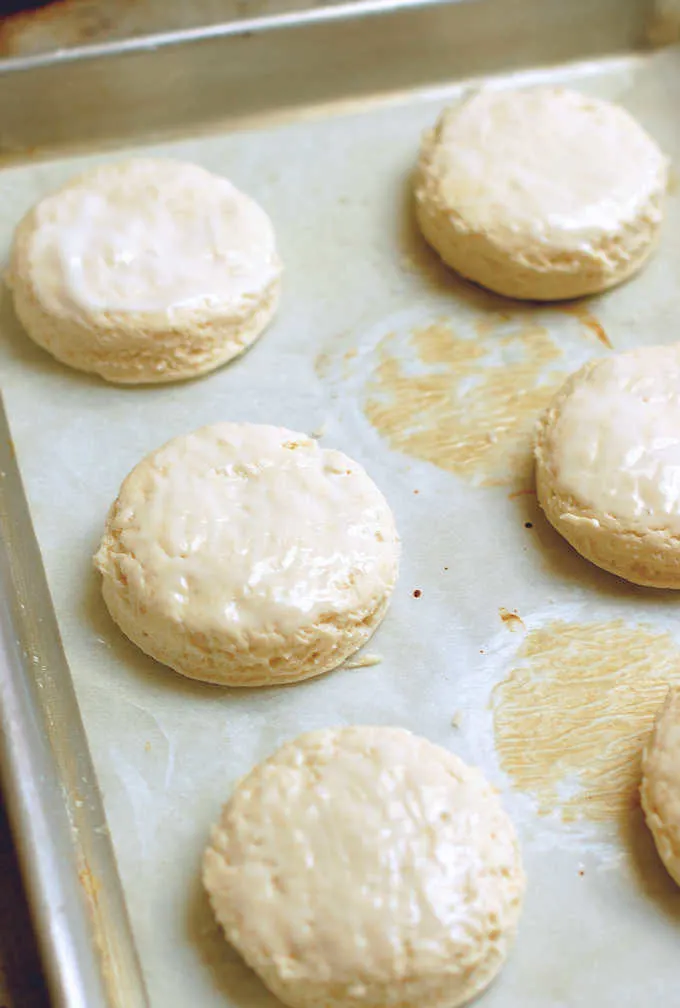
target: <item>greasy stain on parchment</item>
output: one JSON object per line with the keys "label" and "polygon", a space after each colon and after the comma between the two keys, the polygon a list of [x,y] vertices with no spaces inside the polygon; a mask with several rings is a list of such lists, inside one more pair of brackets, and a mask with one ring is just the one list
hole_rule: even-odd
{"label": "greasy stain on parchment", "polygon": [[[529,482],[532,470],[532,444],[535,421],[572,368],[564,359],[559,339],[546,326],[537,324],[529,312],[523,315],[492,311],[477,320],[472,333],[458,332],[453,321],[439,321],[411,331],[405,343],[394,334],[386,335],[377,346],[377,365],[366,385],[363,407],[366,417],[393,449],[423,460],[484,486]],[[586,348],[593,345],[592,338],[585,334],[580,339]]]}
{"label": "greasy stain on parchment", "polygon": [[324,379],[328,373],[332,362],[330,354],[327,352],[323,352],[318,354],[315,360],[314,367],[317,377]]}
{"label": "greasy stain on parchment", "polygon": [[568,305],[562,306],[562,310],[576,317],[585,328],[591,331],[598,341],[609,349],[613,349],[613,345],[604,327],[597,317],[583,304],[579,302],[575,302]]}
{"label": "greasy stain on parchment", "polygon": [[645,625],[629,626],[619,621],[583,624],[557,621],[528,633],[516,657],[516,664],[506,679],[497,685],[492,696],[495,744],[501,766],[516,788],[535,797],[540,815],[558,812],[566,823],[584,819],[599,823],[614,822],[623,826],[638,800],[642,748],[670,684],[680,685],[680,651],[669,634]]}

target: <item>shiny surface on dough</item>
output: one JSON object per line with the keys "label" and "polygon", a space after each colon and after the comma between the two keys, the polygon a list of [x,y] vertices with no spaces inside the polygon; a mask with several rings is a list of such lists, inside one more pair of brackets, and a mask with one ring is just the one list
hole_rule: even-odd
{"label": "shiny surface on dough", "polygon": [[296,1006],[453,1006],[462,1004],[488,984],[501,965],[514,934],[525,884],[514,830],[497,797],[481,773],[444,749],[398,728],[352,727],[311,732],[289,743],[245,777],[224,809],[204,859],[204,879],[216,913],[229,939],[284,1002]]}

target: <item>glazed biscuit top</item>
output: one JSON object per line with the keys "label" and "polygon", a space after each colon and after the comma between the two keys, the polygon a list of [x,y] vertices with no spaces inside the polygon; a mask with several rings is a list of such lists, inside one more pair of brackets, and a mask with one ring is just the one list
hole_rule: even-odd
{"label": "glazed biscuit top", "polygon": [[549,249],[574,250],[597,245],[629,224],[634,224],[642,213],[661,212],[648,204],[661,201],[667,183],[667,162],[654,141],[622,107],[573,91],[548,86],[517,90],[483,90],[445,111],[424,143],[422,163],[427,193],[452,209],[458,228],[494,237],[505,246],[521,249],[528,239]]}
{"label": "glazed biscuit top", "polygon": [[288,981],[354,985],[359,996],[363,982],[385,984],[444,976],[453,992],[462,975],[474,975],[474,968],[511,936],[519,911],[524,879],[514,830],[496,795],[479,770],[467,766],[453,754],[402,729],[361,726],[311,732],[289,743],[241,781],[216,827],[204,860],[204,879],[217,914],[229,938],[253,965],[272,960]]}
{"label": "glazed biscuit top", "polygon": [[245,424],[222,423],[173,440],[143,460],[128,476],[110,513],[96,563],[103,574],[148,610],[186,627],[209,634],[241,635],[291,633],[325,618],[339,619],[372,614],[393,586],[398,562],[399,542],[389,505],[365,471],[341,452],[320,447],[314,439],[282,428]]}
{"label": "glazed biscuit top", "polygon": [[34,291],[45,308],[53,314],[75,316],[99,313],[166,313],[181,309],[243,312],[281,273],[272,226],[267,214],[249,197],[237,190],[230,182],[195,165],[160,159],[133,159],[99,166],[71,180],[64,188],[40,201],[20,226],[21,265],[16,261],[13,268],[29,269]]}
{"label": "glazed biscuit top", "polygon": [[680,534],[680,351],[671,346],[641,348],[598,360],[588,365],[569,380],[553,406],[544,444],[545,460],[554,475],[556,490],[560,495],[593,512],[593,521],[600,515],[613,517],[634,530],[665,530],[675,535]]}

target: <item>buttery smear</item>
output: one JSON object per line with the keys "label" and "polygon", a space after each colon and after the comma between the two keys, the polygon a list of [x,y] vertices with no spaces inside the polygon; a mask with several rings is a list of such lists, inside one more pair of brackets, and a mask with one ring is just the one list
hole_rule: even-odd
{"label": "buttery smear", "polygon": [[534,796],[540,814],[560,813],[565,823],[583,819],[598,823],[613,822],[623,826],[638,800],[641,750],[670,684],[680,686],[680,651],[670,635],[643,624],[631,627],[620,621],[580,624],[557,621],[528,633],[517,655],[516,666],[493,692],[494,736],[500,764],[516,788]]}
{"label": "buttery smear", "polygon": [[591,331],[598,340],[601,343],[609,349],[613,348],[612,342],[602,324],[582,303],[576,302],[563,308],[564,311],[570,313],[580,321],[582,325]]}
{"label": "buttery smear", "polygon": [[[393,449],[423,460],[480,485],[499,485],[515,482],[527,483],[531,479],[533,430],[536,419],[572,368],[564,359],[560,343],[543,325],[536,324],[530,313],[512,315],[502,312],[489,312],[475,324],[473,333],[463,334],[450,321],[441,321],[413,330],[405,341],[392,334],[383,338],[377,346],[378,364],[366,386],[364,412],[370,422]],[[582,335],[580,352],[592,345],[592,338]]]}

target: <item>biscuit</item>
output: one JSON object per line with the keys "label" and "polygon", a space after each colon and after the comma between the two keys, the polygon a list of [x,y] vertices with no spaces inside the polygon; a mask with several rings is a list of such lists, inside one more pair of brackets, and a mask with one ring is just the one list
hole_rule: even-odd
{"label": "biscuit", "polygon": [[140,462],[125,480],[107,519],[106,530],[94,563],[103,576],[103,596],[114,621],[143,651],[186,676],[229,686],[254,686],[293,682],[315,676],[336,667],[368,640],[384,616],[398,570],[399,541],[390,507],[364,469],[339,451],[323,448],[308,436],[277,427],[223,423],[172,440]]}
{"label": "biscuit", "polygon": [[295,1008],[457,1008],[485,989],[500,970],[514,938],[524,892],[524,876],[515,831],[496,794],[481,773],[446,750],[399,728],[348,727],[310,732],[285,745],[239,783],[214,830],[204,857],[203,879],[215,913],[227,937],[276,997]]}
{"label": "biscuit", "polygon": [[8,279],[18,317],[30,337],[64,364],[121,383],[156,383],[196,377],[227,362],[251,344],[267,326],[278,304],[281,271],[271,222],[263,210],[228,181],[194,165],[159,159],[132,159],[92,168],[37,204],[18,225],[13,242]]}
{"label": "biscuit", "polygon": [[641,789],[641,800],[647,823],[653,835],[658,852],[666,868],[676,883],[680,885],[680,690],[671,690],[656,720],[654,730],[643,754],[643,773]]}
{"label": "biscuit", "polygon": [[554,86],[515,90],[481,90],[442,113],[434,129],[424,136],[415,181],[416,212],[423,235],[445,262],[463,276],[498,293],[514,298],[547,301],[573,298],[601,291],[625,280],[643,265],[656,241],[667,183],[667,162],[656,144],[625,110],[612,103]]}
{"label": "biscuit", "polygon": [[680,350],[675,346],[644,347],[589,362],[566,381],[539,422],[535,447],[537,497],[549,521],[581,555],[604,569],[639,585],[680,589]]}

